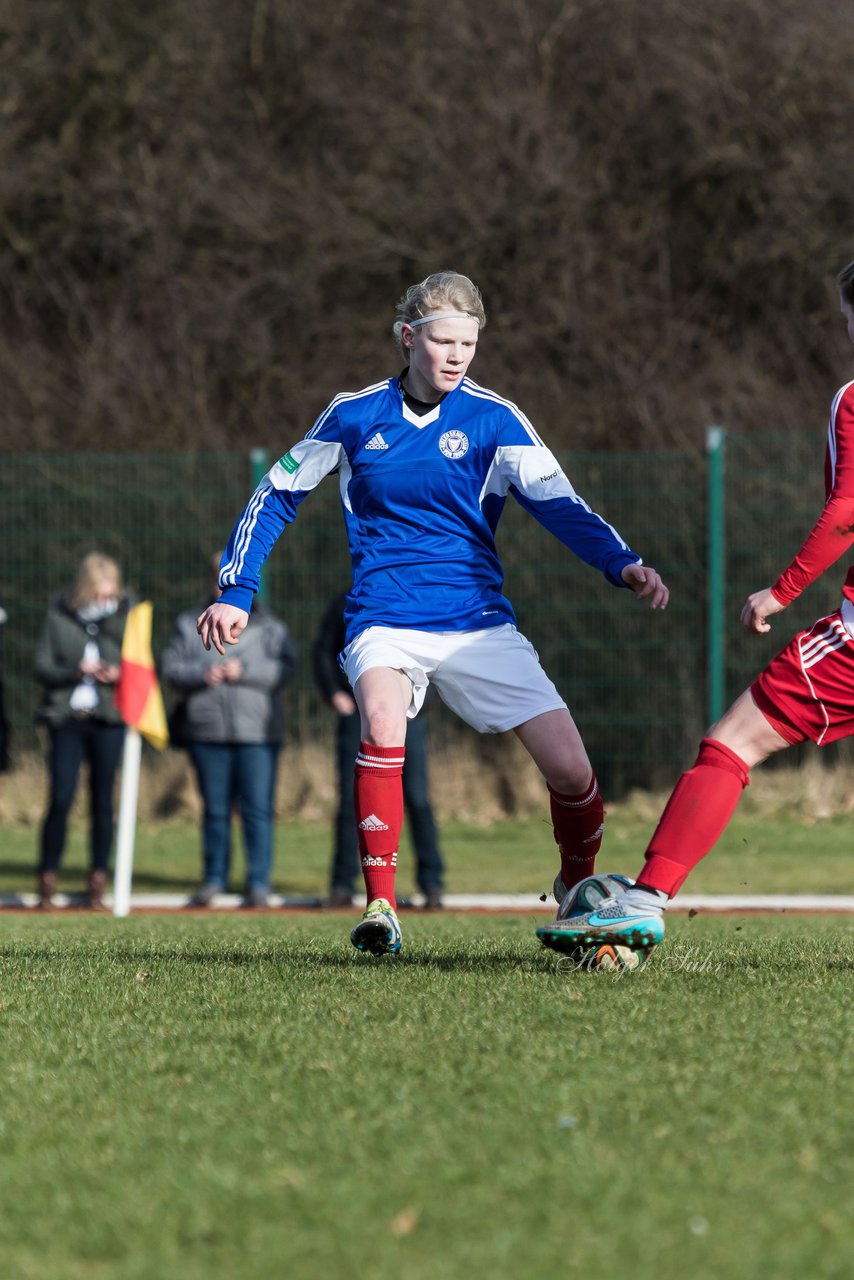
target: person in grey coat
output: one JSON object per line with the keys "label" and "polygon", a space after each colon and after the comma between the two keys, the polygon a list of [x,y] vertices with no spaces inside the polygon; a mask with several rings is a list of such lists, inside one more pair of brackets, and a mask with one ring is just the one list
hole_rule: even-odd
{"label": "person in grey coat", "polygon": [[[189,901],[192,906],[208,906],[228,885],[231,857],[232,809],[239,807],[246,859],[246,907],[267,907],[273,855],[273,815],[278,756],[284,740],[284,717],[281,692],[295,668],[296,652],[285,624],[262,606],[257,604],[238,657],[225,658],[199,647],[196,626],[199,607],[183,612],[162,658],[163,677],[181,696],[170,723],[173,744],[187,748],[194,767],[203,804],[202,846],[204,871],[202,884]],[[212,562],[218,571],[219,556]]]}

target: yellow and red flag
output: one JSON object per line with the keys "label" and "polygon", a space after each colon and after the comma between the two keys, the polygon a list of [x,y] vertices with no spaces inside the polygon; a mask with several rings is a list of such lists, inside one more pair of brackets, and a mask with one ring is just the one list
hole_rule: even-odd
{"label": "yellow and red flag", "polygon": [[161,749],[168,745],[169,736],[164,706],[154,664],[151,642],[152,632],[153,604],[148,601],[133,606],[129,611],[123,636],[120,677],[116,686],[114,701],[126,724],[136,729],[156,748]]}

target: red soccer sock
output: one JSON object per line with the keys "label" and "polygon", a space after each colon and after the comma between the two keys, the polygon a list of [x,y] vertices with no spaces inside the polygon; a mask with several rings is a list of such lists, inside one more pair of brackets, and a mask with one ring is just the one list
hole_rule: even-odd
{"label": "red soccer sock", "polygon": [[749,784],[749,766],[734,752],[715,739],[703,739],[694,767],[681,776],[667,804],[645,854],[646,864],[638,879],[639,885],[656,889],[673,897],[696,864],[710,851],[725,829],[734,812],[743,789]]}
{"label": "red soccer sock", "polygon": [[555,840],[560,850],[561,860],[561,876],[565,887],[568,891],[581,880],[593,873],[596,856],[601,845],[604,822],[604,807],[596,778],[594,774],[588,788],[580,795],[567,795],[557,792],[549,785],[550,806]]}
{"label": "red soccer sock", "polygon": [[384,748],[361,741],[355,765],[354,788],[355,809],[360,857],[368,903],[378,897],[386,898],[396,909],[394,886],[398,848],[404,813],[402,782],[404,747]]}

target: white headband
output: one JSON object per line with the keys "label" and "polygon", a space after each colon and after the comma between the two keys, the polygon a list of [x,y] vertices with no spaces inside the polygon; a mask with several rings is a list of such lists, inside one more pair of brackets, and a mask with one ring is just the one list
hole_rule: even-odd
{"label": "white headband", "polygon": [[465,312],[457,311],[448,311],[431,314],[419,319],[403,322],[413,328],[420,326],[424,324],[446,319],[464,319],[477,321],[477,317]]}

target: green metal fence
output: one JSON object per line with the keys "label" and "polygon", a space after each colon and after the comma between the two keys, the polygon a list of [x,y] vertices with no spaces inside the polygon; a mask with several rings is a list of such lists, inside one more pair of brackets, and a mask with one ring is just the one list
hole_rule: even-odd
{"label": "green metal fence", "polygon": [[[610,794],[632,785],[667,782],[691,755],[712,710],[733,698],[791,632],[837,604],[842,573],[830,573],[777,621],[772,640],[745,636],[737,618],[746,593],[769,584],[800,544],[821,506],[823,438],[815,433],[747,435],[730,432],[721,449],[653,453],[577,452],[560,459],[579,493],[618,528],[636,550],[660,569],[672,588],[671,607],[655,616],[579,562],[511,501],[498,532],[508,595],[547,669],[567,698]],[[0,597],[9,615],[4,637],[3,674],[16,751],[34,745],[33,714],[39,694],[31,673],[33,647],[48,597],[70,580],[82,555],[96,547],[116,557],[136,595],[155,602],[155,655],[162,649],[177,613],[201,600],[206,590],[210,554],[222,546],[262,464],[257,454],[5,455],[0,475],[5,541]],[[269,605],[288,622],[301,651],[298,675],[287,694],[292,740],[329,736],[329,717],[312,686],[310,650],[316,624],[329,598],[350,580],[337,485],[329,480],[301,506],[299,518],[272,554],[263,584]],[[469,731],[438,707],[433,741],[467,736]]]}

